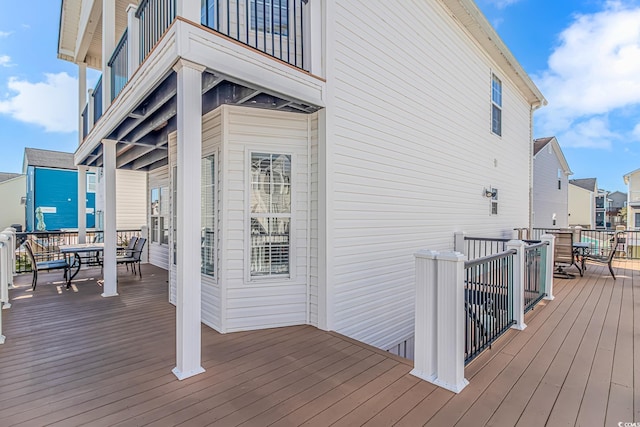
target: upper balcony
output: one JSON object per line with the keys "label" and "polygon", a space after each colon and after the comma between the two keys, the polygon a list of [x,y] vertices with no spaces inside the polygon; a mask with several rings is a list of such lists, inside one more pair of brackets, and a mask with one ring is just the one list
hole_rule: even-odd
{"label": "upper balcony", "polygon": [[[268,78],[269,69],[288,67],[290,75],[297,72],[305,78],[312,77],[313,68],[318,73],[319,60],[311,55],[312,28],[319,28],[311,19],[312,8],[308,0],[202,0],[199,4],[199,23],[180,16],[179,0],[142,0],[137,4],[130,4],[130,0],[116,0],[113,16],[113,39],[117,41],[112,49],[104,41],[104,5],[95,6],[98,0],[77,0],[77,4],[81,4],[74,57],[75,62],[84,62],[89,67],[103,70],[103,78],[93,90],[89,90],[89,96],[81,118],[83,140],[129,82],[154,55],[156,48],[171,30],[177,20],[182,22],[182,28],[188,28],[189,34],[174,34],[175,44],[183,47],[183,52],[177,52],[182,58],[188,55],[201,56],[192,60],[212,68],[216,75],[224,74],[228,81],[253,83],[254,87],[267,88],[272,85],[272,94],[280,94],[296,86]],[[203,46],[231,56],[237,60],[238,50],[251,59],[259,57],[262,62],[267,58],[273,64],[262,63],[260,71],[254,73],[263,77],[264,81],[252,81],[243,64],[219,58],[197,49]],[[63,5],[63,19],[68,13],[73,0],[64,0]],[[71,55],[64,50],[62,40],[59,49],[59,56],[69,60]],[[103,56],[103,52],[109,52],[108,59]],[[65,29],[61,26],[61,40]],[[206,59],[211,59],[211,65],[206,64]]]}

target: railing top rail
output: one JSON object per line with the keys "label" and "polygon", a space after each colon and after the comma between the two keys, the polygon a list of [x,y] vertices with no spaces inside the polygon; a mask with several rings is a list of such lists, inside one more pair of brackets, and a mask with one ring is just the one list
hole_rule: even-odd
{"label": "railing top rail", "polygon": [[141,0],[139,4],[135,14],[136,18],[140,18],[140,16],[146,7],[149,2],[149,0]]}
{"label": "railing top rail", "polygon": [[525,249],[527,250],[531,250],[544,246],[548,246],[550,242],[546,241],[542,242],[540,241],[536,241],[538,242],[535,242],[526,246]]}
{"label": "railing top rail", "polygon": [[465,261],[464,267],[466,269],[490,262],[506,258],[517,253],[515,249],[504,251],[496,254],[479,258],[473,260]]}
{"label": "railing top rail", "polygon": [[464,240],[482,241],[499,242],[507,242],[513,239],[497,238],[475,237],[465,236],[464,236]]}
{"label": "railing top rail", "polygon": [[111,57],[108,62],[108,66],[111,67],[117,58],[125,43],[127,43],[127,37],[128,29],[129,28],[125,29],[122,35],[113,52]]}

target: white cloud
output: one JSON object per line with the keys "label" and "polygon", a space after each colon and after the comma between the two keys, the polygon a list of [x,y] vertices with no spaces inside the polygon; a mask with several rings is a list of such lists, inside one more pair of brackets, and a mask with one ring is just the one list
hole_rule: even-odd
{"label": "white cloud", "polygon": [[[607,148],[616,137],[605,117],[619,109],[640,105],[640,19],[640,8],[623,7],[620,2],[608,2],[604,11],[587,15],[576,15],[574,22],[559,35],[559,43],[549,58],[547,70],[534,78],[549,102],[549,106],[543,108],[537,116],[539,121],[541,134],[563,135],[562,145],[598,147]],[[603,137],[599,143],[597,136]]]}
{"label": "white cloud", "polygon": [[640,141],[640,123],[639,122],[634,128],[632,132],[632,136],[635,140]]}
{"label": "white cloud", "polygon": [[6,55],[0,55],[0,67],[10,67],[14,65],[11,61],[11,60],[10,56]]}
{"label": "white cloud", "polygon": [[78,88],[77,79],[63,72],[56,74],[45,74],[45,81],[34,83],[16,78],[10,78],[7,86],[11,94],[4,99],[0,99],[0,114],[6,114],[16,120],[41,126],[48,132],[72,132],[77,130],[78,102],[77,92]]}
{"label": "white cloud", "polygon": [[0,38],[2,38],[10,36],[13,33],[9,31],[0,31]]}

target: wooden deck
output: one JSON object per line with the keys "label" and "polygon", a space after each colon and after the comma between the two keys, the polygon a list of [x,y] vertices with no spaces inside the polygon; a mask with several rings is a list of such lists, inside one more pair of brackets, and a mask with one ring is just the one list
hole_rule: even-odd
{"label": "wooden deck", "polygon": [[503,426],[564,425],[601,426],[640,420],[640,331],[634,328],[640,324],[640,293],[634,280],[639,278],[640,261],[617,263],[618,280],[614,282],[603,267],[590,266],[584,278],[556,281],[556,300],[539,305],[525,317],[528,327],[524,332],[510,331],[466,368],[470,385],[458,396],[409,375],[410,362],[333,333],[303,326],[221,335],[203,326],[203,374],[180,382],[171,373],[175,360],[174,307],[167,303],[166,271],[144,265],[142,281],[120,270],[120,296],[104,299],[90,269],[71,291],[45,281],[60,280],[59,271],[41,276],[36,292],[29,292],[30,275],[19,277],[20,288],[11,291],[13,307],[3,313],[6,343],[0,346],[0,426],[81,425],[218,425],[225,426],[358,425]]}

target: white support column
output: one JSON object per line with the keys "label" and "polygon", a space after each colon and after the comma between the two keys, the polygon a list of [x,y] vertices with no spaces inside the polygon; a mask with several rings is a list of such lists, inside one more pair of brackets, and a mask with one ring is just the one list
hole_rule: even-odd
{"label": "white support column", "polygon": [[547,247],[546,259],[545,274],[545,285],[546,287],[544,300],[552,300],[555,298],[553,294],[553,282],[554,278],[553,274],[554,266],[555,242],[555,236],[550,234],[545,234],[541,236],[541,241],[549,243]]}
{"label": "white support column", "polygon": [[87,101],[86,76],[86,68],[87,68],[85,63],[78,63],[78,105],[79,111],[78,115],[79,119],[78,132],[78,136],[79,140],[78,145],[82,144],[83,138],[83,119],[82,114]]}
{"label": "white support column", "polygon": [[323,39],[322,34],[322,3],[318,1],[311,1],[303,6],[305,23],[304,21],[305,31],[303,35],[304,39],[304,68],[312,74],[319,76],[324,76],[322,60],[322,43]]}
{"label": "white support column", "polygon": [[[14,248],[10,251],[11,257],[11,261],[12,273],[14,276],[17,274],[16,267],[16,257],[15,250],[17,247],[17,235],[16,237],[17,229],[10,227],[4,230],[9,233],[11,237],[10,248]],[[11,283],[9,288],[13,288],[13,283]]]}
{"label": "white support column", "polygon": [[126,9],[127,15],[127,25],[128,23],[127,34],[128,41],[127,45],[128,53],[127,59],[128,69],[128,79],[130,79],[139,66],[140,60],[139,46],[140,40],[139,20],[136,15],[138,8],[135,4],[129,4]]}
{"label": "white support column", "polygon": [[[201,296],[200,249],[201,227],[201,184],[202,126],[201,82],[204,67],[182,59],[173,67],[177,73],[177,234],[177,283],[176,320],[176,366],[172,372],[181,380],[205,372],[201,365]],[[184,5],[197,3],[191,0],[177,3]]]}
{"label": "white support column", "polygon": [[102,88],[102,111],[104,115],[111,103],[111,71],[108,63],[114,51],[117,42],[115,33],[116,25],[116,4],[115,0],[102,0]]}
{"label": "white support column", "polygon": [[196,23],[200,23],[201,15],[201,0],[177,0],[176,5],[177,9],[176,11],[176,15]]}
{"label": "white support column", "polygon": [[437,308],[436,304],[437,300],[437,251],[422,250],[415,254],[416,262],[416,290],[415,313],[415,343],[414,368],[410,373],[433,384],[437,378]]}
{"label": "white support column", "polygon": [[117,241],[116,218],[116,141],[108,140],[103,140],[103,169],[105,186],[104,201],[104,242],[103,265],[103,273],[104,283],[102,296],[105,297],[117,296],[117,266],[116,261]]}
{"label": "white support column", "polygon": [[506,245],[507,250],[516,250],[513,261],[513,315],[516,323],[511,327],[520,330],[524,330],[527,326],[524,322],[524,285],[525,251],[525,243],[520,240],[510,240]]}
{"label": "white support column", "polygon": [[86,201],[87,179],[87,167],[82,165],[77,165],[78,173],[78,177],[77,181],[78,189],[77,207],[78,225],[78,243],[86,243]]}
{"label": "white support column", "polygon": [[461,253],[468,257],[464,238],[465,240],[466,233],[464,232],[455,232],[454,235],[454,251]]}

